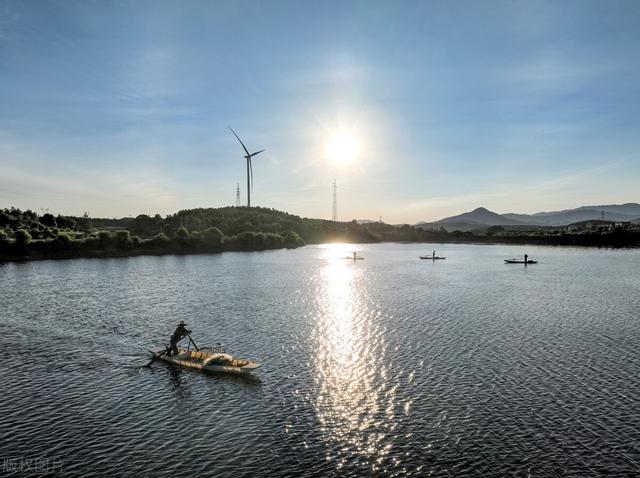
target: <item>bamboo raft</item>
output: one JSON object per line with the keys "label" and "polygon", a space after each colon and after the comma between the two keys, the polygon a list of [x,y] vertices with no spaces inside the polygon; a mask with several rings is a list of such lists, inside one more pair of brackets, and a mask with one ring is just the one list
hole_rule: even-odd
{"label": "bamboo raft", "polygon": [[156,358],[172,364],[188,368],[192,368],[210,372],[241,374],[245,374],[250,373],[262,365],[247,359],[236,358],[225,352],[221,346],[212,349],[195,351],[182,348],[178,348],[178,354],[169,356],[166,348],[152,349],[148,351]]}

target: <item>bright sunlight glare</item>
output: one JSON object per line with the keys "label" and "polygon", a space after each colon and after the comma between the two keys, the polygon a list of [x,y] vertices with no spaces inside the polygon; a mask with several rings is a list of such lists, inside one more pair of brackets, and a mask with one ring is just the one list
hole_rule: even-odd
{"label": "bright sunlight glare", "polygon": [[331,137],[327,144],[326,151],[330,160],[340,165],[346,165],[352,162],[357,158],[359,151],[359,144],[354,134],[342,132],[336,134]]}

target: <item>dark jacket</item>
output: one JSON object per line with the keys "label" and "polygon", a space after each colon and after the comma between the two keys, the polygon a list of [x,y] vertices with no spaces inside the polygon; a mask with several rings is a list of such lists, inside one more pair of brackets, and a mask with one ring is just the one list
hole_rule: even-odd
{"label": "dark jacket", "polygon": [[188,334],[192,332],[191,331],[186,329],[183,325],[179,325],[176,329],[171,338],[171,343],[175,344]]}

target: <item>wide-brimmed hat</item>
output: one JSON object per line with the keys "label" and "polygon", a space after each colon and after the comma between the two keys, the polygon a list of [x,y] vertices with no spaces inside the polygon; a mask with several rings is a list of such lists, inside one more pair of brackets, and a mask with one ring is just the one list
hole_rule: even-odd
{"label": "wide-brimmed hat", "polygon": [[180,325],[184,325],[182,326],[187,325],[182,319],[179,324]]}

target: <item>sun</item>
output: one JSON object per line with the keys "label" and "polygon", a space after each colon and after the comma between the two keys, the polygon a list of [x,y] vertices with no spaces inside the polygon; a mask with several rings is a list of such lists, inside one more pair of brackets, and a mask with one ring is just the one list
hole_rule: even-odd
{"label": "sun", "polygon": [[351,133],[342,132],[334,135],[330,138],[326,146],[326,152],[329,159],[335,163],[342,165],[346,165],[352,163],[357,157],[359,153],[359,144],[357,138]]}

